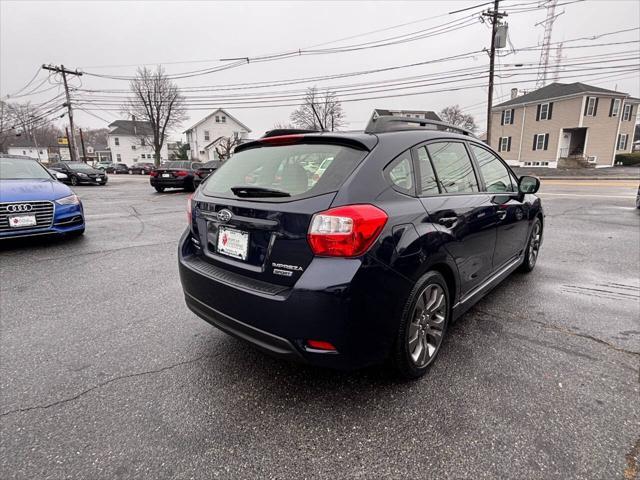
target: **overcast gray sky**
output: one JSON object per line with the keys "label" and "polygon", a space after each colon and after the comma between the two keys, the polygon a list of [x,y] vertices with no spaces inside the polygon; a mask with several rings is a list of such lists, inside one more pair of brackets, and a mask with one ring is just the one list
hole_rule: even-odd
{"label": "overcast gray sky", "polygon": [[[410,64],[477,51],[489,46],[489,29],[476,14],[482,7],[454,14],[448,12],[484,4],[480,1],[376,2],[171,2],[167,1],[125,2],[57,2],[4,1],[0,1],[0,96],[15,93],[31,80],[42,63],[64,64],[68,68],[109,76],[132,76],[138,64],[164,64],[169,74],[205,69],[222,65],[218,59],[255,56],[327,44],[317,48],[333,48],[404,35],[460,19],[462,27],[436,36],[389,46],[339,53],[297,56],[275,61],[247,64],[233,69],[175,80],[183,88],[314,77]],[[615,69],[611,66],[639,64],[640,2],[636,0],[593,0],[576,3],[560,0],[556,13],[565,11],[554,23],[552,42],[559,42],[626,29],[635,30],[592,40],[588,39],[564,43],[565,47],[602,43],[637,42],[587,48],[564,48],[564,62],[589,62],[584,72],[560,73],[560,82],[582,81],[640,96],[640,74],[627,68]],[[339,87],[367,82],[397,80],[421,75],[416,88],[370,93],[361,89],[343,97],[345,110],[349,128],[363,128],[374,107],[431,110],[458,103],[474,116],[482,128],[485,122],[486,92],[485,81],[444,83],[435,85],[428,75],[445,75],[453,69],[488,66],[488,55],[479,53],[470,58],[365,75],[282,86],[258,91],[265,92],[297,90],[311,85]],[[544,27],[534,25],[545,19],[546,9],[531,10],[539,2],[528,0],[503,0],[500,7],[511,11],[508,18],[510,40],[517,53],[499,58],[502,69],[517,63],[538,62],[540,51],[518,51],[541,42]],[[292,106],[242,109],[222,103],[223,107],[251,128],[255,137],[279,122],[287,122]],[[87,103],[93,94],[76,91],[80,103],[75,119],[81,127],[103,127],[120,116],[117,108]],[[42,103],[53,98],[60,92],[43,71],[22,95],[42,83],[35,94],[8,100]],[[511,87],[534,88],[535,72],[531,70],[516,77],[497,79],[495,101],[507,99]],[[127,81],[84,75],[80,81],[73,80],[71,85],[93,90],[127,89]],[[184,129],[206,115],[207,110],[192,110]],[[410,93],[418,94],[376,99],[361,98]],[[211,89],[198,96],[218,95],[222,92]],[[607,59],[625,57],[618,63],[605,63]],[[341,41],[335,40],[371,32],[376,32]],[[114,92],[114,103],[122,93]],[[244,90],[221,93],[242,94]],[[606,53],[612,57],[592,57]],[[412,22],[399,28],[387,28]]]}

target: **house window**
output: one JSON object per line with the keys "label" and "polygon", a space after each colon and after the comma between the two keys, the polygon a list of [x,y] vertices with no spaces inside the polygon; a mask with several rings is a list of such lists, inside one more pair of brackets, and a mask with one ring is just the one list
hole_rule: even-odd
{"label": "house window", "polygon": [[226,123],[226,116],[221,116],[221,121],[222,123]]}
{"label": "house window", "polygon": [[623,113],[622,120],[624,121],[628,121],[631,119],[631,115],[632,105],[630,104],[625,104],[623,109]]}
{"label": "house window", "polygon": [[136,150],[136,145],[131,145],[131,149],[134,150]]}
{"label": "house window", "polygon": [[597,111],[597,97],[587,97],[587,102],[585,114],[587,116],[595,116]]}
{"label": "house window", "polygon": [[220,118],[219,116],[215,116],[215,121],[216,123],[220,123]]}
{"label": "house window", "polygon": [[618,137],[617,146],[617,150],[626,150],[627,146],[627,144],[628,134],[619,134]]}
{"label": "house window", "polygon": [[205,141],[209,141],[210,139],[210,132],[207,130],[205,130],[204,133],[204,139]]}
{"label": "house window", "polygon": [[116,154],[117,163],[118,162],[122,161],[121,160],[121,154]]}
{"label": "house window", "polygon": [[620,114],[621,99],[612,99],[610,116],[615,117],[616,117]]}
{"label": "house window", "polygon": [[547,150],[548,144],[549,134],[548,133],[544,134],[534,134],[533,149],[534,151],[541,150]]}
{"label": "house window", "polygon": [[499,141],[498,150],[499,152],[503,152],[510,151],[511,137],[500,137]]}
{"label": "house window", "polygon": [[120,138],[116,137],[114,139],[115,146],[119,146],[120,144],[119,139]]}
{"label": "house window", "polygon": [[504,111],[504,119],[503,124],[511,124],[512,122],[512,110],[510,109]]}
{"label": "house window", "polygon": [[539,119],[542,120],[548,120],[549,118],[549,103],[545,103],[540,105],[540,112]]}

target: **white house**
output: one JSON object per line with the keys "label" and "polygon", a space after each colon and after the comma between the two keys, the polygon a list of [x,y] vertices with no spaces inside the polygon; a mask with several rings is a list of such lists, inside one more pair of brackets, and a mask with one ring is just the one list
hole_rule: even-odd
{"label": "white house", "polygon": [[[109,125],[108,142],[108,147],[111,154],[111,161],[119,163],[124,163],[128,165],[138,162],[154,162],[154,150],[152,144],[153,139],[151,127],[149,123],[132,119],[134,120],[119,120],[115,121]],[[161,151],[161,161],[169,160],[166,139]]]}
{"label": "white house", "polygon": [[229,138],[235,136],[242,140],[246,138],[251,131],[248,127],[222,109],[217,109],[185,131],[186,137],[190,147],[190,159],[206,162],[206,161],[218,159],[215,151],[215,147],[223,137]]}
{"label": "white house", "polygon": [[42,147],[37,148],[34,146],[26,146],[9,146],[7,149],[7,153],[10,155],[26,156],[40,161],[44,163],[49,163],[50,159],[48,148]]}

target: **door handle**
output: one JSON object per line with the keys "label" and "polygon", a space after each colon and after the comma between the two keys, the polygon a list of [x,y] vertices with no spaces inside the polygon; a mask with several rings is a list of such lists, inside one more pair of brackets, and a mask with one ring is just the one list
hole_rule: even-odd
{"label": "door handle", "polygon": [[505,219],[507,215],[507,211],[505,210],[498,210],[496,213],[497,216],[499,220],[503,220]]}
{"label": "door handle", "polygon": [[442,225],[447,227],[451,227],[458,219],[457,217],[443,217],[438,220],[438,223]]}

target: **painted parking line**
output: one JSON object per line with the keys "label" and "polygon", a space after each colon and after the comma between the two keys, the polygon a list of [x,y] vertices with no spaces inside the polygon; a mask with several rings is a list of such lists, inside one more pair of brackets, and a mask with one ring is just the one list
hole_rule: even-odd
{"label": "painted parking line", "polygon": [[544,185],[581,186],[598,187],[635,187],[637,188],[640,182],[639,180],[597,180],[593,181],[583,180],[546,180],[542,179],[540,184]]}

